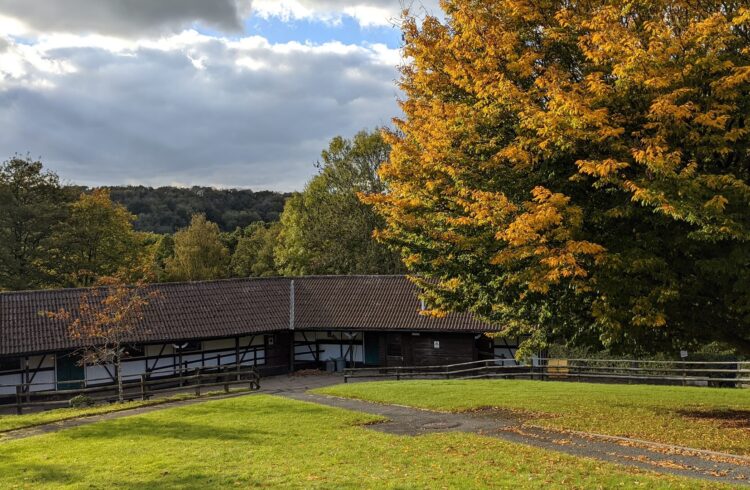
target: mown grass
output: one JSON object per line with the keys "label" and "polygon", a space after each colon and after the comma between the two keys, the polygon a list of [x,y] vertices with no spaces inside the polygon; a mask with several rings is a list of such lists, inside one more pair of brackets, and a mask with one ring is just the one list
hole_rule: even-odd
{"label": "mown grass", "polygon": [[0,488],[222,488],[231,487],[354,488],[649,488],[717,488],[716,484],[655,474],[469,434],[451,433],[412,437],[383,434],[358,425],[377,421],[378,417],[266,395],[259,395],[212,401],[113,420],[0,444]]}
{"label": "mown grass", "polygon": [[[89,416],[121,411],[142,407],[162,404],[171,402],[197,398],[193,393],[179,393],[174,395],[142,401],[138,400],[119,403],[110,403],[78,408],[62,408],[19,415],[0,415],[0,441],[3,437],[2,433],[18,429],[26,428]],[[202,394],[201,397],[206,397],[224,394],[222,390]],[[229,390],[233,392],[246,390]]]}
{"label": "mown grass", "polygon": [[750,455],[750,390],[732,389],[635,385],[624,385],[518,380],[455,380],[451,381],[400,381],[344,384],[315,390],[320,393],[386,403],[393,403],[438,410],[457,411],[491,407],[515,410],[529,419],[525,422],[549,427],[644,439],[652,441],[745,455]]}

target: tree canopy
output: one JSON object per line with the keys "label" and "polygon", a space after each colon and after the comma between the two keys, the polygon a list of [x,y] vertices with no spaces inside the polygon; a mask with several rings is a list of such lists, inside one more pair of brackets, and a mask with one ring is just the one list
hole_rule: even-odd
{"label": "tree canopy", "polygon": [[33,289],[53,285],[52,272],[56,264],[51,253],[52,243],[50,239],[53,228],[60,221],[66,219],[68,210],[66,204],[73,199],[73,195],[60,185],[58,176],[52,172],[44,170],[41,162],[27,157],[16,156],[0,165],[0,289]]}
{"label": "tree canopy", "polygon": [[274,258],[274,252],[281,226],[278,222],[269,225],[257,222],[247,227],[239,238],[231,260],[231,274],[240,277],[266,277],[278,275]]}
{"label": "tree canopy", "polygon": [[190,226],[175,233],[173,240],[173,256],[166,258],[165,272],[168,279],[174,281],[192,281],[218,279],[228,276],[229,252],[221,240],[219,228],[216,224],[207,220],[205,215],[197,214],[192,217]]}
{"label": "tree canopy", "polygon": [[129,213],[124,206],[111,201],[108,189],[96,189],[90,193],[82,193],[77,201],[70,205],[68,218],[57,224],[51,240],[53,244],[52,254],[56,259],[55,274],[59,283],[68,286],[80,287],[93,285],[99,277],[128,274],[124,272],[136,269],[140,250],[139,237],[132,227],[135,216]]}
{"label": "tree canopy", "polygon": [[750,353],[750,200],[747,115],[750,108],[750,11],[742,2],[663,0],[645,2],[604,0],[588,2],[505,0],[445,0],[446,19],[406,17],[403,27],[405,64],[401,80],[403,118],[396,121],[398,130],[387,137],[392,146],[391,161],[381,169],[391,192],[368,197],[388,222],[378,237],[403,251],[408,269],[418,274],[433,314],[467,308],[514,333],[530,334],[529,349],[556,338],[630,351],[682,348],[718,339]]}
{"label": "tree canopy", "polygon": [[195,186],[190,188],[166,187],[155,188],[140,186],[115,186],[109,188],[113,200],[123,205],[137,217],[134,225],[136,230],[168,234],[188,226],[194,214],[205,214],[208,220],[216,223],[222,231],[230,232],[238,228],[244,228],[254,222],[277,222],[287,195],[282,193],[270,191],[254,191],[247,189],[219,189]]}
{"label": "tree canopy", "polygon": [[370,205],[362,203],[358,197],[360,193],[375,194],[383,193],[386,189],[377,172],[380,165],[388,158],[389,147],[382,137],[379,130],[372,132],[361,131],[350,140],[340,137],[334,138],[322,153],[318,165],[319,173],[310,180],[302,193],[294,195],[287,200],[281,219],[279,242],[275,250],[275,260],[280,272],[286,275],[331,274],[381,274],[398,272],[401,268],[399,256],[372,239],[373,231],[384,223]]}

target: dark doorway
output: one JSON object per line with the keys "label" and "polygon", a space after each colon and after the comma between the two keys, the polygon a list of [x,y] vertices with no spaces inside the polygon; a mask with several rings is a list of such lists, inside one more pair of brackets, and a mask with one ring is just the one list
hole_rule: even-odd
{"label": "dark doorway", "polygon": [[380,336],[378,333],[370,332],[365,332],[364,338],[365,350],[365,356],[364,361],[366,365],[376,366],[380,364]]}
{"label": "dark doorway", "polygon": [[80,363],[80,356],[71,353],[63,355],[56,355],[57,387],[58,390],[79,389],[84,387],[85,372],[84,368]]}
{"label": "dark doorway", "polygon": [[413,361],[411,341],[411,335],[407,333],[388,333],[386,336],[386,366],[411,366]]}

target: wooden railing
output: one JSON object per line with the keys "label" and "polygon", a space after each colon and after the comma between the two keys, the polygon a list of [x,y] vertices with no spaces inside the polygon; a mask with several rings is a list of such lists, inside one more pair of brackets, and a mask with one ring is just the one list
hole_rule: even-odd
{"label": "wooden railing", "polygon": [[362,368],[348,368],[343,371],[345,381],[356,378],[393,378],[397,380],[406,379],[459,379],[478,376],[487,377],[491,376],[504,377],[529,376],[530,372],[530,366],[520,365],[511,360],[492,359],[445,365],[421,366],[366,367]]}
{"label": "wooden railing", "polygon": [[[184,392],[193,393],[198,396],[207,389],[221,387],[228,393],[233,386],[247,386],[249,390],[258,390],[260,386],[260,377],[257,371],[252,367],[226,365],[219,367],[196,368],[190,371],[182,371],[170,376],[153,377],[153,373],[143,373],[139,375],[127,375],[130,380],[124,383],[123,398],[127,400],[146,400],[156,395],[174,392]],[[109,377],[106,384],[79,388],[59,390],[34,390],[34,387],[48,387],[51,383],[24,383],[15,385],[15,403],[16,413],[21,414],[24,408],[51,408],[69,406],[72,398],[83,395],[93,402],[112,402],[119,399],[117,388]],[[84,380],[65,380],[66,385],[84,384]],[[99,382],[106,379],[93,380],[89,379],[87,383]],[[1,388],[9,385],[0,385]],[[136,376],[136,380],[131,379]]]}
{"label": "wooden railing", "polygon": [[467,379],[490,378],[514,378],[548,380],[578,380],[641,383],[656,383],[713,386],[750,387],[750,362],[742,361],[662,361],[587,359],[549,359],[534,359],[534,364],[517,364],[511,360],[496,359],[482,360],[456,364],[433,366],[381,367],[344,369],[344,382],[357,378],[424,379]]}

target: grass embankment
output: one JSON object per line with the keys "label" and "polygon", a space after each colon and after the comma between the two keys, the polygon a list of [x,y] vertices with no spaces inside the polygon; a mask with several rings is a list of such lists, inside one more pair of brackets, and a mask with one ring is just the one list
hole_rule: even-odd
{"label": "grass embankment", "polygon": [[417,437],[396,436],[373,431],[357,425],[377,421],[378,417],[265,395],[211,401],[78,427],[60,432],[0,443],[0,488],[112,488],[180,488],[271,487],[315,488],[462,488],[497,487],[504,488],[716,488],[716,484],[649,473],[463,433],[435,434]]}
{"label": "grass embankment", "polygon": [[[114,412],[184,400],[199,398],[192,393],[181,393],[174,395],[142,401],[129,401],[121,403],[110,403],[78,408],[63,408],[19,415],[0,415],[0,442],[3,437],[3,432],[58,422],[78,418]],[[226,394],[222,391],[203,393],[200,398]],[[245,391],[247,390],[230,390],[230,392]]]}
{"label": "grass embankment", "polygon": [[528,417],[527,423],[549,427],[644,439],[652,441],[745,455],[750,455],[750,390],[638,385],[621,385],[513,380],[456,380],[452,381],[401,381],[345,384],[316,390],[318,393],[446,411],[463,411],[490,407],[517,411],[521,416]]}

